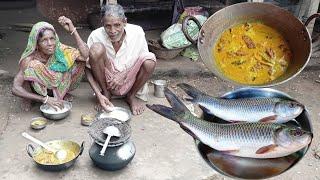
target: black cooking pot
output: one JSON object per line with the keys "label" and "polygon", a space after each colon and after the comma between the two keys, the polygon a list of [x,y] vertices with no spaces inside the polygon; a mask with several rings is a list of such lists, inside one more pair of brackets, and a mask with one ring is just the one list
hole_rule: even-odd
{"label": "black cooking pot", "polygon": [[135,146],[133,142],[129,140],[129,141],[125,143],[118,146],[108,146],[107,148],[104,156],[101,156],[100,153],[103,144],[101,144],[93,143],[89,151],[89,153],[90,157],[95,165],[100,168],[106,170],[113,171],[118,170],[123,168],[132,160],[134,156],[136,151]]}
{"label": "black cooking pot", "polygon": [[75,157],[71,160],[67,162],[64,163],[51,165],[47,164],[42,164],[41,162],[37,162],[34,157],[43,151],[43,148],[39,146],[40,147],[35,148],[30,144],[27,145],[27,152],[28,154],[41,169],[49,171],[59,171],[64,170],[70,167],[75,163],[77,158],[81,155],[84,149],[84,142],[82,142],[81,146],[78,144],[72,141],[62,140],[53,140],[55,141],[50,141],[45,144],[49,145],[49,146],[57,149],[68,150],[72,151],[75,155]]}

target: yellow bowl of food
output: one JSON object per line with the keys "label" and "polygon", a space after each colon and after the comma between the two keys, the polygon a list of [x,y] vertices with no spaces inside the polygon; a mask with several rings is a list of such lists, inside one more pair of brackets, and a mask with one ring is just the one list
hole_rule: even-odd
{"label": "yellow bowl of food", "polygon": [[66,140],[54,140],[52,141],[46,142],[45,144],[54,149],[59,150],[64,150],[67,154],[65,158],[61,160],[57,158],[55,154],[46,150],[40,146],[36,148],[30,144],[28,145],[27,146],[27,151],[28,155],[32,158],[39,167],[45,170],[52,171],[58,171],[66,169],[72,166],[75,162],[79,155],[81,155],[84,149],[84,142],[80,145],[77,143],[72,141]]}
{"label": "yellow bowl of food", "polygon": [[37,118],[33,118],[30,124],[30,127],[33,129],[38,130],[42,129],[46,127],[47,121],[45,118],[41,117],[35,117]]}

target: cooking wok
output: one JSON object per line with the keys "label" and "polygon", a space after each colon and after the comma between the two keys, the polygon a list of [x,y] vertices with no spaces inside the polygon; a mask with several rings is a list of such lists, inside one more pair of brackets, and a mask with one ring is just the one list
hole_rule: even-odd
{"label": "cooking wok", "polygon": [[75,163],[77,159],[82,153],[84,149],[84,142],[80,145],[77,143],[72,141],[66,140],[53,140],[45,143],[51,147],[58,149],[69,150],[75,154],[75,156],[72,160],[55,164],[47,164],[40,162],[38,162],[34,157],[38,155],[44,151],[44,149],[40,146],[35,148],[30,144],[27,145],[27,151],[28,155],[32,158],[37,165],[41,168],[48,171],[59,171],[64,170],[70,167]]}
{"label": "cooking wok", "polygon": [[[199,51],[201,57],[207,68],[220,78],[231,82],[237,85],[257,87],[269,87],[283,83],[293,78],[301,72],[307,64],[311,55],[311,37],[306,27],[311,20],[320,16],[320,14],[315,14],[309,17],[305,24],[304,24],[292,14],[288,11],[274,5],[265,3],[238,3],[224,8],[218,11],[208,18],[206,22],[202,25],[197,42]],[[251,22],[254,21],[259,21],[277,30],[287,41],[290,47],[292,54],[292,58],[287,70],[283,75],[272,81],[262,84],[242,84],[226,77],[218,67],[215,59],[213,55],[213,49],[221,34],[227,29],[239,23]],[[194,20],[196,19],[189,16],[184,21],[185,25],[190,19]],[[190,41],[196,42],[187,36]]]}

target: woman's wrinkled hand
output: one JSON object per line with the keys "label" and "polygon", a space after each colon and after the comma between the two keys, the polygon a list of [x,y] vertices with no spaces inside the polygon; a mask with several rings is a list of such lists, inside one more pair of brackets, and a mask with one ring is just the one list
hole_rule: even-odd
{"label": "woman's wrinkled hand", "polygon": [[75,28],[71,20],[68,18],[64,16],[60,16],[58,19],[59,24],[61,24],[61,25],[64,29],[70,33],[74,31],[75,29]]}
{"label": "woman's wrinkled hand", "polygon": [[53,97],[49,97],[46,103],[47,104],[53,108],[57,111],[59,109],[63,109],[64,107],[63,101],[61,100],[59,100]]}

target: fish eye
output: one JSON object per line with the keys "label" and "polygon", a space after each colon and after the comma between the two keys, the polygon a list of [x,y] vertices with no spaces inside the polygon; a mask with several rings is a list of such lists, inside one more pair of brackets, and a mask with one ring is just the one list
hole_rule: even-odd
{"label": "fish eye", "polygon": [[302,135],[302,131],[299,129],[292,129],[291,131],[290,129],[290,133],[289,131],[290,135],[295,136],[301,136]]}

